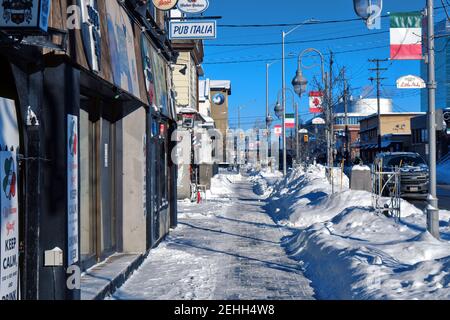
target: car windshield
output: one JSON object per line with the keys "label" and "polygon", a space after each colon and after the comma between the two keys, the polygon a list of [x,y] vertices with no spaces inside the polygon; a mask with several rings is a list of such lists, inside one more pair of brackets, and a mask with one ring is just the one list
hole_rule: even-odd
{"label": "car windshield", "polygon": [[392,158],[388,161],[388,166],[391,167],[396,167],[413,166],[417,166],[426,164],[424,160],[420,157],[416,156],[400,156]]}

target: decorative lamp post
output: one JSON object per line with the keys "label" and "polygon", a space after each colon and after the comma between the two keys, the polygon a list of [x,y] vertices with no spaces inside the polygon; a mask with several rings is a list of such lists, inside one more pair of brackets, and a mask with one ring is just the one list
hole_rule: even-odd
{"label": "decorative lamp post", "polygon": [[383,5],[383,0],[353,0],[355,13],[365,21],[368,28],[371,29],[376,25],[376,20],[381,16]]}

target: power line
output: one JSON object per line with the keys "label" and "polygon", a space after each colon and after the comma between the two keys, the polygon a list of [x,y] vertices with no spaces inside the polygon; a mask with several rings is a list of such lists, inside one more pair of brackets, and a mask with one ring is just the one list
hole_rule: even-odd
{"label": "power line", "polygon": [[445,13],[447,17],[447,18],[450,22],[450,17],[448,12],[447,9],[446,5],[445,5],[443,0],[441,0],[442,5],[445,11]]}
{"label": "power line", "polygon": [[[351,19],[333,20],[321,21],[311,22],[303,23],[305,22],[289,23],[266,24],[218,24],[219,27],[226,28],[256,28],[279,27],[292,27],[300,25],[321,25],[326,24],[345,23],[359,21],[363,20],[360,18],[353,18]],[[383,18],[388,16],[389,15],[385,15],[381,17]]]}
{"label": "power line", "polygon": [[[353,18],[349,19],[331,20],[309,22],[305,23],[304,22],[288,23],[264,24],[218,24],[218,27],[227,28],[257,28],[280,27],[293,27],[301,25],[317,25],[330,24],[347,23],[351,22],[362,21],[362,18]],[[444,6],[440,6],[433,8],[436,10],[444,9]],[[389,14],[385,14],[380,16],[380,18],[386,18],[390,16]]]}
{"label": "power line", "polygon": [[[273,61],[277,61],[282,60],[282,58],[274,57],[269,57],[267,58],[262,59],[244,60],[224,61],[210,62],[204,62],[203,65],[207,65],[226,64],[232,64],[247,63],[260,62]],[[367,51],[377,49],[386,48],[390,47],[385,45],[386,46],[377,46],[373,47],[356,49],[343,51],[333,52],[335,54],[340,54],[356,52]],[[287,60],[297,59],[297,57],[286,57]],[[326,53],[323,55],[326,56],[330,54]]]}
{"label": "power line", "polygon": [[[389,33],[389,31],[379,31],[379,32],[359,34],[355,35],[344,36],[319,39],[306,40],[290,41],[285,42],[286,45],[291,44],[301,44],[319,42],[330,41],[362,37],[384,34]],[[205,47],[234,47],[257,46],[268,46],[281,45],[283,42],[266,42],[262,43],[241,43],[235,44],[237,43],[231,44],[204,44]]]}

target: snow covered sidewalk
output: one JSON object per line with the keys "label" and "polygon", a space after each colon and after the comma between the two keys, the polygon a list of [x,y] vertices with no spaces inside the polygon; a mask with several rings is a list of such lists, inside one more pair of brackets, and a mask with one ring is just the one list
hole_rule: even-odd
{"label": "snow covered sidewalk", "polygon": [[236,299],[313,299],[314,293],[297,262],[289,258],[281,245],[283,239],[294,231],[287,227],[276,225],[264,210],[265,201],[260,199],[253,191],[254,185],[245,178],[238,175],[221,175],[212,182],[218,185],[213,189],[220,193],[208,197],[213,199],[200,205],[183,202],[179,203],[180,212],[179,227],[157,248],[151,251],[148,258],[141,267],[114,295],[113,299],[217,299],[221,300]]}

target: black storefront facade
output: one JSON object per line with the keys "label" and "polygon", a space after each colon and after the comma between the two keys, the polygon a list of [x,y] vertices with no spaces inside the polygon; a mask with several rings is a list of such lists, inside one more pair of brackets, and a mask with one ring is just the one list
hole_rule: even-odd
{"label": "black storefront facade", "polygon": [[[152,9],[135,11],[132,1],[125,3],[100,1],[84,1],[98,12],[100,37],[97,52],[86,50],[86,38],[81,30],[66,29],[64,15],[60,17],[56,12],[67,12],[67,7],[80,1],[52,1],[50,26],[67,33],[66,51],[45,49],[39,46],[11,42],[7,33],[1,33],[0,64],[1,83],[0,98],[14,102],[17,116],[16,125],[20,141],[17,151],[18,177],[18,219],[19,223],[18,250],[18,299],[80,299],[80,291],[73,280],[77,273],[70,267],[77,266],[81,272],[114,254],[124,252],[138,252],[144,255],[161,241],[176,223],[176,168],[170,157],[173,146],[170,137],[176,126],[171,90],[169,65],[173,54],[168,41],[155,31],[158,24],[146,19],[160,13]],[[46,252],[58,247],[62,252],[62,265],[47,266]],[[150,48],[151,61],[145,61],[149,51],[142,48],[145,41]],[[141,23],[154,23],[147,32],[143,32]]]}

